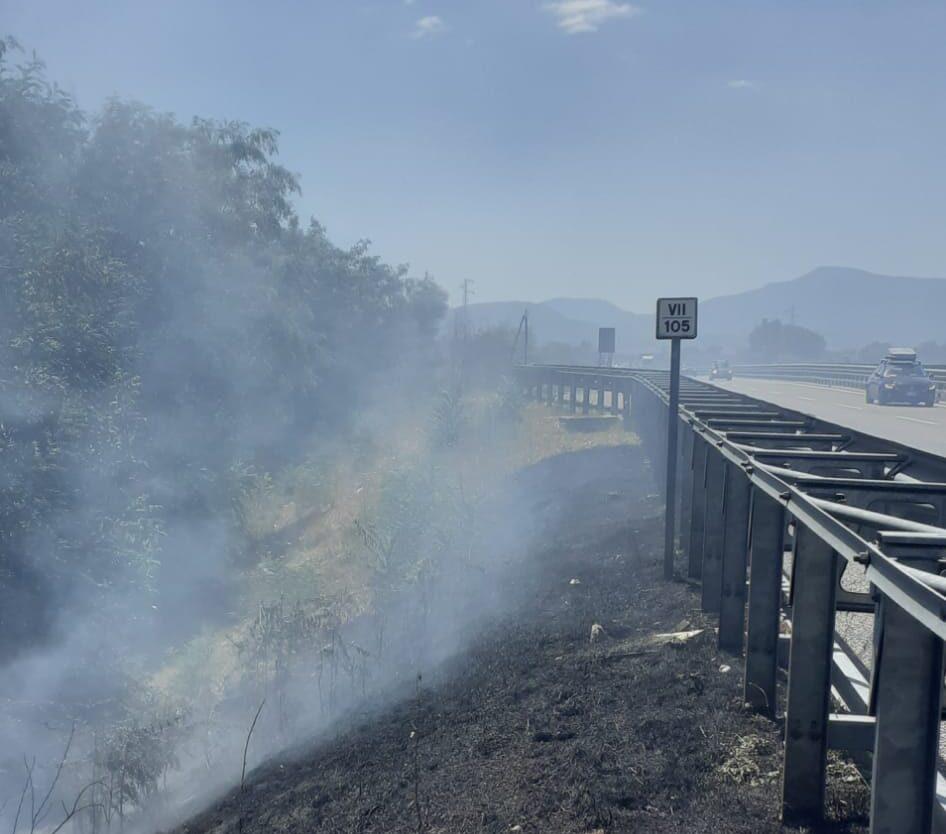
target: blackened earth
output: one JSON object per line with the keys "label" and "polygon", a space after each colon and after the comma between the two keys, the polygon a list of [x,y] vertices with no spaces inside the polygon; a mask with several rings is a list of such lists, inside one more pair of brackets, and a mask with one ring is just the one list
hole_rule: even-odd
{"label": "blackened earth", "polygon": [[[535,496],[530,511],[543,521],[545,535],[511,580],[522,584],[522,600],[444,668],[418,682],[395,706],[337,729],[337,735],[269,762],[218,803],[177,830],[182,834],[290,832],[480,832],[498,834],[505,832],[775,832],[787,830],[780,825],[781,726],[748,712],[741,704],[741,660],[718,652],[713,622],[700,613],[698,593],[684,582],[662,582],[659,560],[661,534],[659,506],[647,464],[634,446],[582,451],[549,459],[521,473],[516,486]],[[868,791],[852,766],[835,759],[830,766],[826,822],[811,831],[867,832]],[[695,635],[671,639],[655,635],[703,630]]]}

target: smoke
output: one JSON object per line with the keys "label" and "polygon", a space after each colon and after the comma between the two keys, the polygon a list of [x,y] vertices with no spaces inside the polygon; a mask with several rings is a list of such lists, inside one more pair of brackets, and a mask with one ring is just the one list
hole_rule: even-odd
{"label": "smoke", "polygon": [[[509,470],[517,407],[514,395],[464,397],[436,339],[446,296],[432,280],[381,263],[364,244],[340,251],[315,221],[304,227],[292,208],[298,180],[275,161],[278,134],[240,123],[182,122],[138,104],[114,101],[90,118],[48,80],[39,62],[11,65],[18,46],[8,39],[0,46],[0,371],[0,819],[18,832],[53,827],[60,803],[82,794],[88,806],[73,821],[76,830],[149,829],[185,813],[235,781],[250,719],[265,699],[250,764],[305,737],[314,737],[354,710],[377,708],[467,643],[486,620],[515,597],[502,578],[527,551],[531,527],[522,497],[514,488],[497,497],[495,485]],[[54,806],[25,808],[53,785]]]}

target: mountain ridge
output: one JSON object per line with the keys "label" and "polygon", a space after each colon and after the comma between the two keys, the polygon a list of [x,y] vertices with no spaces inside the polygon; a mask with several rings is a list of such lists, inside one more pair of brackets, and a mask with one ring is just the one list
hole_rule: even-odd
{"label": "mountain ridge", "polygon": [[[832,349],[853,350],[875,341],[908,344],[946,341],[946,278],[886,275],[852,267],[821,266],[793,279],[773,282],[749,290],[700,300],[700,341],[707,346],[744,347],[749,332],[765,318],[792,322],[823,334]],[[524,310],[528,308],[533,329],[539,343],[596,344],[598,326],[616,327],[618,352],[654,349],[653,314],[627,311],[602,298],[559,297],[536,303],[522,302],[489,302],[469,305],[468,314],[474,329],[499,326],[516,327]]]}

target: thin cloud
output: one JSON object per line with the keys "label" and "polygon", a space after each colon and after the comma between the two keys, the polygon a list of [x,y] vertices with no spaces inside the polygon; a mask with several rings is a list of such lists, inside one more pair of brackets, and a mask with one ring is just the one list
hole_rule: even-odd
{"label": "thin cloud", "polygon": [[558,0],[554,2],[549,2],[544,5],[545,10],[556,18],[558,27],[570,35],[597,31],[601,25],[612,20],[632,17],[641,13],[641,9],[633,4],[609,0]]}
{"label": "thin cloud", "polygon": [[759,85],[758,82],[746,79],[735,79],[727,82],[727,86],[731,89],[758,89]]}
{"label": "thin cloud", "polygon": [[417,39],[433,37],[446,31],[447,26],[443,19],[435,15],[419,18],[416,22],[410,37]]}

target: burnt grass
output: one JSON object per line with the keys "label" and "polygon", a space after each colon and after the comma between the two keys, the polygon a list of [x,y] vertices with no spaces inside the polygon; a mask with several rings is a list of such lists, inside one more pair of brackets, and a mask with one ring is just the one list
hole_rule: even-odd
{"label": "burnt grass", "polygon": [[[222,832],[489,832],[773,832],[789,830],[779,822],[782,743],[779,724],[750,713],[741,705],[741,659],[718,652],[713,621],[700,613],[697,589],[683,582],[666,583],[660,578],[661,519],[651,480],[636,448],[626,447],[618,454],[597,449],[552,458],[523,473],[525,483],[541,495],[532,510],[545,518],[547,535],[508,581],[520,584],[520,602],[450,663],[415,683],[395,705],[337,728],[335,735],[265,763],[219,803],[179,828],[179,834]],[[868,791],[852,765],[832,757],[827,795],[827,821],[806,831],[867,832]],[[572,479],[568,473],[591,461],[588,477]],[[699,631],[694,637],[669,640],[654,635]],[[601,627],[597,639],[591,640],[593,624]]]}

